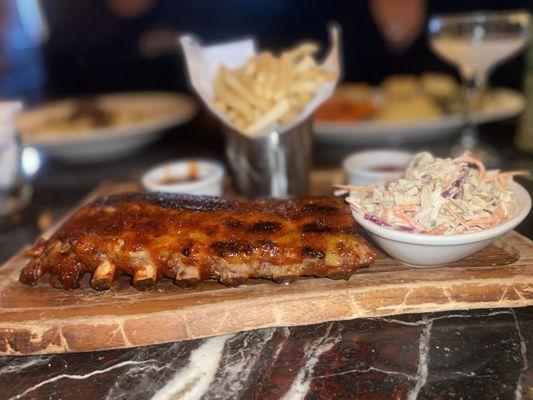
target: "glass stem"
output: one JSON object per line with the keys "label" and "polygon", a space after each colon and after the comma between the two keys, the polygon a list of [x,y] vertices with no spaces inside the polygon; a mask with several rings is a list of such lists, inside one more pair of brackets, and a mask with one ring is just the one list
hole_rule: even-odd
{"label": "glass stem", "polygon": [[481,79],[474,76],[466,77],[464,80],[465,88],[463,110],[463,127],[460,141],[462,148],[472,150],[478,145],[478,133],[477,126],[474,124],[472,116],[477,93],[478,84],[480,83]]}

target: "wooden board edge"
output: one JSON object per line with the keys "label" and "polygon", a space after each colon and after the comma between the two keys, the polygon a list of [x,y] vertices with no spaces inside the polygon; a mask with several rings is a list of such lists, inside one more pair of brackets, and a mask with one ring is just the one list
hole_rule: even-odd
{"label": "wooden board edge", "polygon": [[[523,307],[533,305],[533,281],[530,276],[516,284],[501,284],[494,282],[481,285],[458,282],[450,293],[443,292],[437,297],[434,286],[421,287],[417,293],[407,288],[385,288],[377,287],[373,290],[362,292],[356,289],[318,292],[304,299],[300,296],[288,295],[272,298],[262,298],[252,303],[241,301],[233,302],[229,301],[189,308],[177,311],[169,310],[140,315],[118,316],[100,316],[97,322],[91,323],[91,318],[73,318],[65,320],[30,321],[18,324],[0,323],[0,354],[13,356],[96,351],[136,347],[229,334],[263,328],[305,325],[331,321],[405,314],[473,309]],[[486,285],[490,285],[490,297],[487,293]]]}

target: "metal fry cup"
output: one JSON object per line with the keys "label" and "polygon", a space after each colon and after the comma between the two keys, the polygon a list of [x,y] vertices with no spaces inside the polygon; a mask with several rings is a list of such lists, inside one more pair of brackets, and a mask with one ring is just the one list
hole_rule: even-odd
{"label": "metal fry cup", "polygon": [[249,198],[264,197],[283,198],[306,193],[309,185],[309,174],[311,162],[311,151],[312,115],[282,134],[274,130],[268,134],[257,137],[246,136],[230,128],[226,128],[226,152],[238,191]]}

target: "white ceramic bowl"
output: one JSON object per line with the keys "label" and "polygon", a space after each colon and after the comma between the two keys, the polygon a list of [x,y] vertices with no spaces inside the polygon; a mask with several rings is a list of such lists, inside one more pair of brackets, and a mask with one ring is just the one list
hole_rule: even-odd
{"label": "white ceramic bowl", "polygon": [[[180,193],[198,195],[202,195],[221,196],[223,187],[224,168],[222,164],[214,160],[200,159],[188,159],[170,162],[155,167],[144,174],[141,180],[142,185],[146,190],[154,192]],[[189,181],[187,179],[194,164],[196,164],[196,179]],[[178,182],[171,182],[174,180]]]}
{"label": "white ceramic bowl", "polygon": [[477,232],[453,235],[431,235],[403,232],[380,226],[364,218],[363,214],[353,213],[355,219],[370,235],[375,242],[389,255],[400,262],[409,266],[420,268],[431,267],[437,267],[457,261],[474,253],[485,247],[501,236],[510,231],[526,218],[531,208],[531,199],[527,191],[514,181],[510,186],[514,192],[516,204],[516,214],[497,226]]}
{"label": "white ceramic bowl", "polygon": [[[355,153],[350,155],[343,161],[343,165],[348,177],[348,183],[354,185],[368,185],[379,180],[396,178],[400,176],[414,154],[408,152],[390,149],[392,150],[373,150]],[[375,168],[396,167],[396,171],[379,171]]]}

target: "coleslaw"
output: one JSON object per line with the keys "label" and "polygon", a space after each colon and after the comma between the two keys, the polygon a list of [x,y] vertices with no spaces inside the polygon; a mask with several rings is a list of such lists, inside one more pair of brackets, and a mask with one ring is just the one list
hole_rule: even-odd
{"label": "coleslaw", "polygon": [[500,172],[500,170],[486,170],[482,162],[468,151],[456,158],[435,158],[428,152],[418,153],[412,158],[403,176],[397,179],[368,186],[339,185],[335,195],[348,194],[346,201],[354,212],[362,214],[364,218],[381,226],[401,231],[437,235],[450,235],[483,230],[499,224],[514,214],[513,192],[507,187],[515,175],[529,174],[527,171]]}

